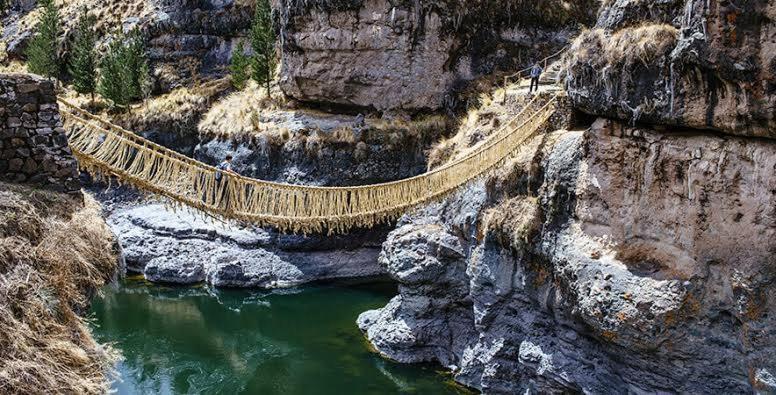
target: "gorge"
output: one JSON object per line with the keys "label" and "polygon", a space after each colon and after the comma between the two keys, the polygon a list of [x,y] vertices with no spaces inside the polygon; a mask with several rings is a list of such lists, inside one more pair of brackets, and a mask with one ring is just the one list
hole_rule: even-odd
{"label": "gorge", "polygon": [[[530,114],[560,94],[552,118],[491,171],[389,223],[339,234],[295,234],[214,218],[120,185],[120,178],[79,176],[65,135],[78,127],[62,121],[53,83],[37,77],[0,71],[0,193],[7,197],[0,206],[0,287],[22,284],[24,276],[40,276],[43,291],[2,292],[0,325],[33,325],[30,316],[43,310],[46,324],[80,333],[56,338],[74,344],[83,363],[47,363],[68,374],[64,392],[99,393],[111,388],[121,393],[412,393],[776,393],[776,106],[776,2],[707,0],[501,1],[272,0],[271,4],[279,61],[269,98],[259,84],[240,89],[222,83],[239,42],[249,42],[254,2],[234,0],[104,2],[69,0],[59,2],[61,14],[73,17],[84,4],[97,16],[98,47],[105,51],[113,24],[139,28],[145,37],[154,84],[153,95],[127,112],[112,111],[62,84],[60,96],[158,144],[212,166],[232,154],[234,170],[243,176],[291,184],[327,187],[363,186],[402,180],[443,168],[488,143],[516,114]],[[12,0],[2,15],[2,67],[23,70],[35,15],[35,2]],[[0,370],[0,390],[16,393],[46,391],[45,376],[17,364],[35,348],[6,333],[0,337]],[[92,222],[72,239],[100,241],[51,255],[53,229],[87,218]],[[533,94],[517,72],[538,62],[545,68],[539,92]],[[51,259],[66,267],[74,256],[82,257],[62,281],[44,270]],[[93,299],[91,310],[98,323],[88,332],[82,319],[97,288],[125,274]],[[125,358],[117,367],[124,382],[108,377],[116,352],[93,341],[112,343]],[[75,24],[64,17],[61,52],[66,58]],[[65,320],[44,306],[67,304]],[[21,371],[39,379],[15,382]]]}

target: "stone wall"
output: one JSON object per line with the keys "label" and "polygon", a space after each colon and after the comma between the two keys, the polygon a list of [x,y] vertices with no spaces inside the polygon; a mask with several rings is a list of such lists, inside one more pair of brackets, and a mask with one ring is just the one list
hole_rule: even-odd
{"label": "stone wall", "polygon": [[60,117],[53,84],[37,76],[17,74],[0,74],[0,178],[5,181],[20,183],[31,183],[62,192],[75,192],[80,190],[77,164],[67,144],[67,140]]}

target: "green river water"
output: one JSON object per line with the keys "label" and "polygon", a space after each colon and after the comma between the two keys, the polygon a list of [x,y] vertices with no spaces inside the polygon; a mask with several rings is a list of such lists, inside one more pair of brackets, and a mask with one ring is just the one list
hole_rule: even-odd
{"label": "green river water", "polygon": [[92,316],[94,334],[99,341],[110,343],[122,353],[124,360],[116,366],[121,378],[113,386],[119,394],[438,394],[459,394],[464,392],[433,366],[396,364],[382,359],[371,352],[355,323],[358,313],[384,306],[396,292],[396,287],[386,283],[317,285],[297,289],[270,292],[237,290],[215,291],[203,287],[180,288],[151,285],[136,279],[129,279],[107,288],[93,301]]}

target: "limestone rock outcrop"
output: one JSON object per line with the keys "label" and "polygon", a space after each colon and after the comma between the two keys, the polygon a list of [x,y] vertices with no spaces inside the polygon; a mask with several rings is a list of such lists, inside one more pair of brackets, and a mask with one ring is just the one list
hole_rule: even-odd
{"label": "limestone rock outcrop", "polygon": [[608,1],[602,9],[596,28],[585,32],[574,42],[568,57],[567,87],[572,98],[580,109],[595,115],[612,117],[631,122],[657,123],[699,129],[710,129],[738,135],[776,138],[776,0],[751,1],[740,4],[715,0],[671,0],[650,2],[633,0]]}
{"label": "limestone rock outcrop", "polygon": [[448,0],[431,2],[395,2],[384,0],[317,0],[311,1],[289,0],[275,0],[274,5],[279,14],[282,56],[280,86],[286,94],[298,100],[376,109],[380,111],[401,109],[405,110],[436,109],[456,106],[456,92],[464,87],[468,81],[494,72],[514,71],[557,50],[566,44],[580,24],[592,24],[597,7],[597,1],[570,2],[550,0],[534,2],[514,0],[494,2]]}
{"label": "limestone rock outcrop", "polygon": [[128,271],[142,273],[149,281],[161,283],[190,284],[205,282],[217,287],[248,288],[283,288],[321,280],[368,277],[381,275],[385,273],[377,263],[380,239],[385,231],[377,230],[347,239],[343,237],[308,237],[276,234],[270,231],[251,227],[244,228],[207,219],[189,210],[172,211],[160,204],[146,203],[110,203],[101,198],[109,210],[107,221],[119,240]]}
{"label": "limestone rock outcrop", "polygon": [[776,392],[776,335],[774,331],[776,258],[776,145],[766,140],[702,135],[677,135],[600,120],[589,131],[559,132],[534,138],[501,173],[484,182],[475,183],[451,198],[405,217],[386,242],[380,257],[381,264],[400,285],[400,294],[382,309],[363,313],[358,323],[381,355],[404,362],[438,361],[453,370],[457,381],[488,393],[766,393]]}

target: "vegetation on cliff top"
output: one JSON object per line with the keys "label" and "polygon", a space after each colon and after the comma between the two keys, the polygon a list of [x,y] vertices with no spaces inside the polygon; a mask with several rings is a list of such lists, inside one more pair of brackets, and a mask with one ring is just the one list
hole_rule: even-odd
{"label": "vegetation on cliff top", "polygon": [[94,342],[84,321],[79,315],[86,310],[91,295],[116,272],[117,257],[114,251],[112,234],[100,216],[98,204],[88,197],[84,204],[70,196],[0,183],[0,356],[0,392],[6,394],[48,393],[54,390],[61,393],[102,394],[110,388],[105,374],[110,371],[115,357],[110,349]]}
{"label": "vegetation on cliff top", "polygon": [[646,24],[637,26],[623,28],[618,30],[609,36],[603,29],[594,29],[583,31],[574,41],[568,53],[575,58],[575,63],[583,63],[601,67],[607,64],[611,66],[617,65],[632,66],[640,63],[646,66],[650,65],[661,57],[666,55],[675,47],[679,34],[676,27],[666,24]]}
{"label": "vegetation on cliff top", "polygon": [[59,78],[60,66],[58,51],[58,37],[60,33],[60,21],[59,10],[53,0],[42,0],[40,3],[41,10],[39,23],[33,37],[28,46],[26,55],[30,71],[37,74],[51,78]]}
{"label": "vegetation on cliff top", "polygon": [[73,79],[72,83],[74,88],[78,93],[92,95],[92,101],[96,89],[97,67],[96,38],[92,28],[95,21],[93,16],[89,15],[87,9],[83,8],[79,17],[69,64],[69,71]]}
{"label": "vegetation on cliff top", "polygon": [[363,127],[357,127],[353,125],[343,126],[332,132],[315,131],[308,135],[297,135],[281,125],[279,119],[294,118],[324,119],[333,115],[323,112],[310,109],[294,109],[290,103],[286,103],[277,86],[273,85],[273,95],[269,96],[255,81],[251,81],[244,90],[232,93],[209,107],[198,126],[199,134],[206,139],[217,138],[249,143],[263,140],[273,145],[282,145],[289,141],[300,138],[306,139],[306,146],[320,146],[320,144],[349,144],[356,145],[360,142],[381,139],[388,145],[398,148],[409,142],[417,142],[425,146],[448,133],[452,126],[452,122],[447,116],[441,115],[420,116],[414,119],[398,119],[388,120],[367,118]]}

